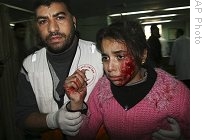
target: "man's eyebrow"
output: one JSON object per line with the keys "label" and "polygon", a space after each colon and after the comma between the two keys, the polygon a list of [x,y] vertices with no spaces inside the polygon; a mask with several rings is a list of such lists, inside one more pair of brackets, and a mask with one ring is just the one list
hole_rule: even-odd
{"label": "man's eyebrow", "polygon": [[[53,17],[56,17],[60,15],[66,15],[66,13],[64,12],[61,12],[54,14]],[[36,19],[36,20],[43,19],[47,19],[47,16],[38,16]]]}
{"label": "man's eyebrow", "polygon": [[66,15],[66,13],[64,12],[61,12],[54,14],[53,17],[56,17],[60,15]]}
{"label": "man's eyebrow", "polygon": [[35,18],[37,19],[36,20],[42,19],[46,19],[48,17],[44,16],[39,16]]}

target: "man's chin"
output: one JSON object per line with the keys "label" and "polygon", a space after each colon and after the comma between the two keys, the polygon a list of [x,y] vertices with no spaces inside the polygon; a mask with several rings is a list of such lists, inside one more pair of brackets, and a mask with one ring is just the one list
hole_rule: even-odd
{"label": "man's chin", "polygon": [[62,47],[56,46],[48,46],[47,49],[49,51],[56,54],[61,53],[65,51],[65,47],[60,46]]}

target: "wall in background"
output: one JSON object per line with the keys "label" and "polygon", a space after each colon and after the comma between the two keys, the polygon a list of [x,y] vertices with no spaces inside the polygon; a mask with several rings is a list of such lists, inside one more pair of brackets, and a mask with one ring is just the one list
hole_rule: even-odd
{"label": "wall in background", "polygon": [[77,29],[79,30],[81,38],[86,40],[95,41],[95,37],[98,30],[103,27],[106,26],[107,26],[107,20],[106,16],[99,16],[95,17],[91,17],[82,19],[77,19],[77,26],[78,24]]}
{"label": "wall in background", "polygon": [[[80,32],[82,38],[86,40],[96,41],[95,40],[95,36],[97,31],[101,28],[107,25],[108,24],[107,17],[105,16],[99,16],[97,17],[93,17],[81,19],[77,19],[78,29]],[[162,23],[162,36],[170,42],[174,41],[171,38],[174,36],[175,32],[173,32],[175,29],[180,28],[184,29],[185,33],[185,35],[190,36],[190,21],[185,21],[181,22],[176,22]]]}

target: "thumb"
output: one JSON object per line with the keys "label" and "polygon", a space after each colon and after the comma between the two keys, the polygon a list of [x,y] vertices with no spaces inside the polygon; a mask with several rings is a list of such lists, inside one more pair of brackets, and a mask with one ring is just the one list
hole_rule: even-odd
{"label": "thumb", "polygon": [[65,112],[65,118],[70,119],[68,120],[73,120],[77,119],[81,117],[81,113],[79,112],[67,112],[69,111]]}
{"label": "thumb", "polygon": [[169,117],[168,119],[167,117],[167,120],[169,123],[173,131],[174,130],[180,130],[180,128],[178,122],[173,118]]}

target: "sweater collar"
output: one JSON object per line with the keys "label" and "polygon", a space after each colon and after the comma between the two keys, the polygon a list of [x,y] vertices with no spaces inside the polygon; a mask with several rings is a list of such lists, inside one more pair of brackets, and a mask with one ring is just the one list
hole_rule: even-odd
{"label": "sweater collar", "polygon": [[120,86],[115,86],[115,85],[111,83],[111,90],[113,94],[114,97],[121,106],[126,110],[128,110],[134,106],[142,100],[149,92],[153,86],[156,80],[157,76],[157,74],[153,68],[149,67],[147,69],[146,67],[145,77],[143,81],[139,82],[136,83],[128,86],[124,86],[118,87]]}

